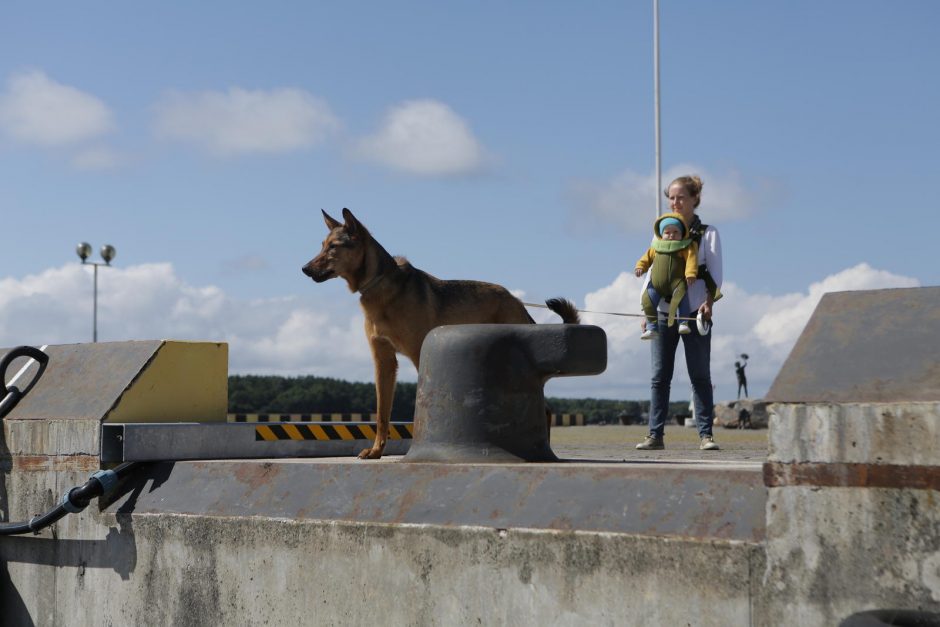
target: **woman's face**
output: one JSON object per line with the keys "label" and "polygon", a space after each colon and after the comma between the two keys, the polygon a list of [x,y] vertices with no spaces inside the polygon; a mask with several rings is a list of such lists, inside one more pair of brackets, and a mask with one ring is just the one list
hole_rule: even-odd
{"label": "woman's face", "polygon": [[695,198],[689,194],[685,187],[680,184],[673,184],[668,191],[668,198],[672,211],[681,215],[686,222],[690,224],[695,208]]}

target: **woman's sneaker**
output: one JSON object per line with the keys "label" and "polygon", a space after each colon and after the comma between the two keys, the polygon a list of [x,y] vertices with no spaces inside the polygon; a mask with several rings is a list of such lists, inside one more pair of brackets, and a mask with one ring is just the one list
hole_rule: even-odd
{"label": "woman's sneaker", "polygon": [[700,450],[720,450],[718,444],[714,441],[713,436],[706,436],[701,439]]}
{"label": "woman's sneaker", "polygon": [[678,328],[678,334],[683,335],[690,334],[691,330],[688,322],[683,321],[679,323]]}
{"label": "woman's sneaker", "polygon": [[645,439],[642,443],[637,444],[635,448],[641,450],[661,450],[665,448],[663,438],[650,434]]}

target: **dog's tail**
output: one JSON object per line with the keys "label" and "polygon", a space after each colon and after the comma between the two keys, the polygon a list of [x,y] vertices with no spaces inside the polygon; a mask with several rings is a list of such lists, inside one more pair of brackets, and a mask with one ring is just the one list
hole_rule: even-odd
{"label": "dog's tail", "polygon": [[578,312],[575,306],[571,301],[559,297],[546,300],[546,306],[561,317],[563,322],[567,324],[580,324]]}

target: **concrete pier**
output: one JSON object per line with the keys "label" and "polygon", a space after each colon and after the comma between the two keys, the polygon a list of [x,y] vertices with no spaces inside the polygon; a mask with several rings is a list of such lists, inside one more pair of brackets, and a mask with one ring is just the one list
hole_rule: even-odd
{"label": "concrete pier", "polygon": [[[369,463],[345,457],[168,461],[143,464],[111,496],[33,536],[0,537],[0,601],[5,625],[259,625],[274,624],[355,625],[380,623],[398,625],[836,625],[856,612],[892,608],[940,615],[940,395],[932,373],[940,372],[940,287],[826,295],[771,389],[770,445],[766,461],[694,461],[650,454],[648,461],[580,460],[555,463],[475,464],[403,463],[397,454]],[[53,505],[70,486],[81,485],[100,465],[102,423],[120,397],[135,399],[135,376],[114,387],[117,397],[78,417],[41,416],[42,388],[57,362],[53,346],[48,373],[32,393],[38,396],[4,419],[0,453],[0,505],[4,520],[26,520]],[[897,386],[879,376],[866,360],[896,365]],[[899,324],[872,324],[887,311],[916,319]],[[904,333],[914,325],[926,334],[908,342]],[[868,324],[853,327],[846,308]]]}

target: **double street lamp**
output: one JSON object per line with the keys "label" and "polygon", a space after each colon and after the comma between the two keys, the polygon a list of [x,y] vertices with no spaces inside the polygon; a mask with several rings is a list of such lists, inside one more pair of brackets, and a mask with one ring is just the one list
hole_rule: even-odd
{"label": "double street lamp", "polygon": [[102,265],[110,266],[110,262],[116,255],[116,249],[112,246],[107,244],[101,247],[100,251],[100,255],[104,263],[86,261],[92,252],[92,246],[86,242],[82,242],[76,246],[76,253],[81,258],[83,266],[85,264],[94,266],[93,316],[93,342],[97,342],[97,305],[98,267]]}

